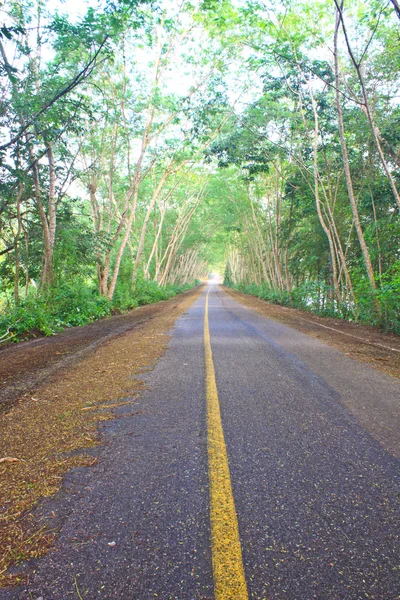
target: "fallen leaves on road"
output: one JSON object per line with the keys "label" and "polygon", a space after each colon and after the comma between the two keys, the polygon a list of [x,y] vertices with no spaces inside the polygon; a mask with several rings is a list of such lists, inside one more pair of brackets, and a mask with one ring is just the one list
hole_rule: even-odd
{"label": "fallen leaves on road", "polygon": [[7,571],[11,565],[40,556],[51,548],[56,532],[48,530],[37,523],[31,511],[40,500],[57,492],[62,484],[63,475],[74,466],[92,466],[98,460],[82,452],[87,448],[91,448],[99,444],[98,423],[115,417],[113,409],[128,403],[132,403],[144,384],[137,376],[152,367],[165,350],[169,339],[166,334],[162,339],[160,334],[169,331],[178,317],[187,310],[203,290],[197,289],[172,302],[166,302],[158,314],[136,328],[106,342],[85,359],[61,374],[53,381],[34,391],[34,395],[26,394],[8,411],[0,415],[0,456],[4,456],[0,463],[0,587],[21,582],[25,576]]}

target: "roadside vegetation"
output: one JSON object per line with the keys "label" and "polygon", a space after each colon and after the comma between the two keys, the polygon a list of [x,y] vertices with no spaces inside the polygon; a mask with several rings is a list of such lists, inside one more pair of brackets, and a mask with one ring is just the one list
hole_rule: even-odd
{"label": "roadside vegetation", "polygon": [[293,0],[270,4],[256,1],[207,0],[191,4],[119,0],[72,11],[65,5],[11,0],[1,7],[0,53],[0,342],[22,339],[26,335],[45,334],[170,296],[214,271],[225,272],[225,283],[266,299],[326,315],[380,326],[385,331],[399,332],[400,262],[400,111],[398,92],[400,66],[398,2],[393,1]]}
{"label": "roadside vegetation", "polygon": [[[377,290],[374,296],[365,292],[365,288],[360,290],[357,313],[355,316],[353,308],[344,302],[335,302],[332,298],[332,289],[328,286],[326,290],[324,282],[308,282],[289,290],[272,288],[267,283],[259,284],[239,282],[235,284],[228,277],[225,281],[225,285],[243,293],[254,296],[271,303],[303,310],[320,316],[353,321],[364,324],[377,325],[384,331],[391,331],[400,334],[400,317],[399,304],[400,290],[398,280],[390,281],[387,285],[383,284]],[[376,314],[370,309],[376,299],[383,312]]]}
{"label": "roadside vegetation", "polygon": [[40,293],[32,293],[26,298],[17,303],[12,302],[6,310],[0,316],[0,343],[15,342],[43,335],[51,335],[69,327],[85,325],[101,318],[129,310],[143,305],[166,300],[193,287],[189,284],[179,285],[168,284],[162,287],[151,281],[137,280],[134,289],[122,290],[111,300],[99,294],[97,290],[83,285],[61,285],[55,288],[50,288]]}

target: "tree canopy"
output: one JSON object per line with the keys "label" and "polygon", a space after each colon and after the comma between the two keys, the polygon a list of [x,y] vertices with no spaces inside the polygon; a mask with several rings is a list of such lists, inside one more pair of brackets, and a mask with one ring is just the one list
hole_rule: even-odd
{"label": "tree canopy", "polygon": [[[334,316],[377,324],[385,329],[399,332],[400,262],[400,109],[398,92],[400,60],[398,3],[379,0],[282,0],[278,3],[253,0],[206,0],[193,2],[122,0],[93,3],[72,15],[72,2],[51,6],[41,0],[10,0],[0,8],[0,342],[18,338],[18,332],[36,328],[48,334],[61,326],[85,322],[117,308],[125,309],[172,293],[218,270],[227,283],[267,299]],[[60,306],[79,307],[79,319],[74,307],[61,319]]]}

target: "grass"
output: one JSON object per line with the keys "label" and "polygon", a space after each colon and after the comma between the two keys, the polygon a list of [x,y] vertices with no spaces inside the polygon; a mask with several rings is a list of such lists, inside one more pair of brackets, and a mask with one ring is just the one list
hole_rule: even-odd
{"label": "grass", "polygon": [[193,285],[175,286],[170,285],[163,287],[158,286],[156,282],[152,281],[138,280],[134,290],[129,287],[120,286],[116,291],[113,301],[99,295],[96,290],[80,282],[73,285],[68,283],[49,290],[45,294],[34,291],[17,305],[11,301],[0,314],[0,345],[9,342],[16,342],[43,335],[48,336],[73,326],[81,326],[118,312],[122,312],[142,305],[155,303],[162,300],[166,300],[193,287]]}

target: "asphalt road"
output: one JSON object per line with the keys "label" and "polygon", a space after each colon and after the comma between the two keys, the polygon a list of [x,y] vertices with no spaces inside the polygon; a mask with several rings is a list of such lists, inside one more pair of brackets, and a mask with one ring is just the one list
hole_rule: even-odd
{"label": "asphalt road", "polygon": [[[354,417],[362,404],[373,419],[379,419],[379,410],[399,411],[400,383],[302,333],[266,319],[233,301],[216,286],[209,286],[209,328],[219,403],[239,532],[248,597],[260,600],[395,600],[400,598],[399,537],[400,472],[398,459],[385,450],[385,439],[377,440]],[[96,451],[101,461],[94,468],[71,471],[62,493],[39,509],[50,524],[52,511],[60,516],[61,531],[55,550],[37,563],[27,588],[0,592],[1,600],[63,600],[68,598],[141,600],[210,600],[214,598],[207,444],[208,436],[204,347],[205,293],[177,323],[169,348],[154,370],[145,377],[148,387],[134,404],[136,414],[104,424],[104,445]],[[119,410],[131,413],[132,405]]]}

